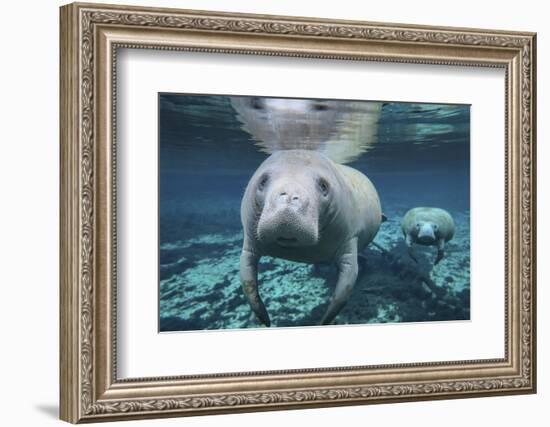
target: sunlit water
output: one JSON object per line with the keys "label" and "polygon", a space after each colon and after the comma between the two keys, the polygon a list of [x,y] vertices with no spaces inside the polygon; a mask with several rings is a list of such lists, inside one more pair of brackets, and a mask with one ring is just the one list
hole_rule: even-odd
{"label": "sunlit water", "polygon": [[[360,273],[351,298],[336,319],[337,324],[458,320],[470,319],[470,194],[469,190],[470,122],[469,107],[460,105],[384,103],[378,121],[377,140],[368,151],[349,164],[369,177],[377,189],[388,221],[383,223],[375,240],[383,249],[370,245],[361,256]],[[160,223],[159,310],[161,331],[260,327],[241,290],[239,279],[239,258],[242,242],[240,215],[241,198],[251,175],[267,156],[242,126],[228,97],[161,94],[160,99]],[[263,257],[259,269],[260,291],[274,326],[306,326],[319,323],[334,288],[336,274],[335,267],[303,264]],[[445,209],[452,215],[456,224],[456,235],[447,245],[444,259],[434,268],[436,249],[428,247],[415,247],[419,264],[414,263],[407,255],[400,226],[401,218],[408,209],[417,206],[433,206]]]}

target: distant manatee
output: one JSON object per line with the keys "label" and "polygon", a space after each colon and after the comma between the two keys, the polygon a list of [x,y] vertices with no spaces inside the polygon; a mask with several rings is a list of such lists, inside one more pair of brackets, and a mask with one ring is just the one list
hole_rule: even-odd
{"label": "distant manatee", "polygon": [[417,207],[408,211],[405,215],[402,221],[402,229],[408,249],[409,254],[413,260],[417,262],[412,250],[413,243],[428,246],[436,246],[438,249],[435,265],[439,263],[444,255],[445,244],[453,238],[455,231],[455,225],[453,219],[449,213],[443,209],[432,207]]}
{"label": "distant manatee", "polygon": [[260,165],[248,183],[241,205],[241,216],[244,232],[244,239],[240,264],[240,275],[243,290],[252,309],[261,322],[269,327],[270,318],[259,294],[257,278],[257,267],[260,257],[265,255],[304,263],[336,262],[339,274],[335,290],[321,324],[330,324],[345,304],[350,295],[358,274],[358,253],[376,236],[382,220],[381,208],[378,194],[369,179],[358,171],[347,166],[336,164],[321,153],[307,150],[287,150],[275,152]]}

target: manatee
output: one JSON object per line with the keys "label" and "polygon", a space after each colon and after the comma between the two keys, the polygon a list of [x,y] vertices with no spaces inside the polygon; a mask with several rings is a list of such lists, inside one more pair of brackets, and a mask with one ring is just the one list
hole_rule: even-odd
{"label": "manatee", "polygon": [[281,150],[298,149],[305,149],[321,152],[336,163],[348,163],[358,158],[377,142],[378,121],[382,111],[383,102],[319,99],[303,99],[236,96],[231,98],[231,103],[244,130],[252,136],[260,150],[268,154]]}
{"label": "manatee", "polygon": [[414,243],[427,246],[437,246],[438,251],[434,266],[440,262],[444,255],[445,244],[453,238],[455,231],[455,225],[453,219],[449,213],[443,209],[432,207],[416,207],[408,211],[403,218],[402,223],[402,228],[409,254],[414,261],[417,262],[412,250]]}
{"label": "manatee", "polygon": [[321,324],[330,324],[345,304],[354,286],[358,272],[358,253],[376,236],[382,220],[381,205],[376,189],[367,177],[353,168],[335,163],[321,153],[309,150],[293,149],[273,153],[257,169],[248,183],[241,203],[241,214],[244,236],[240,265],[240,277],[243,290],[254,313],[263,324],[270,326],[270,318],[258,291],[257,268],[260,257],[265,255],[305,263],[335,263],[339,269],[337,283]]}

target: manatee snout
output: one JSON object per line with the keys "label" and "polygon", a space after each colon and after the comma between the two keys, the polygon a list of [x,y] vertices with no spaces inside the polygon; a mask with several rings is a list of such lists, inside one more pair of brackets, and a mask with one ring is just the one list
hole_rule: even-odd
{"label": "manatee snout", "polygon": [[290,246],[311,246],[316,244],[319,238],[318,227],[318,218],[313,214],[316,210],[312,208],[312,202],[305,189],[297,186],[279,186],[271,191],[264,206],[258,225],[257,231],[260,242],[267,244],[276,244],[283,247]]}
{"label": "manatee snout", "polygon": [[299,187],[293,187],[289,188],[283,187],[272,192],[271,201],[270,205],[275,209],[290,210],[299,213],[305,213],[309,205],[309,198],[306,191]]}
{"label": "manatee snout", "polygon": [[427,245],[431,245],[435,243],[437,236],[436,238],[437,225],[432,223],[426,222],[417,224],[418,233],[416,238],[419,243]]}

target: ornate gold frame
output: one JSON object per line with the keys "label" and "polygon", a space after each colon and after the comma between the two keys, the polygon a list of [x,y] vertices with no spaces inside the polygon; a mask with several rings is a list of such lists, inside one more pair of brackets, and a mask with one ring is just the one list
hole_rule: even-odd
{"label": "ornate gold frame", "polygon": [[[61,7],[61,32],[60,133],[61,137],[60,346],[61,419],[74,423],[82,422],[296,408],[480,396],[536,392],[535,291],[536,202],[535,169],[535,33],[431,27],[289,17],[236,14],[90,4],[73,4]],[[165,378],[118,380],[116,374],[116,205],[114,133],[115,125],[115,68],[117,47],[145,48],[267,55],[500,67],[506,70],[506,176],[506,230],[506,284],[505,358],[496,360],[481,360],[369,367],[354,367]]]}

